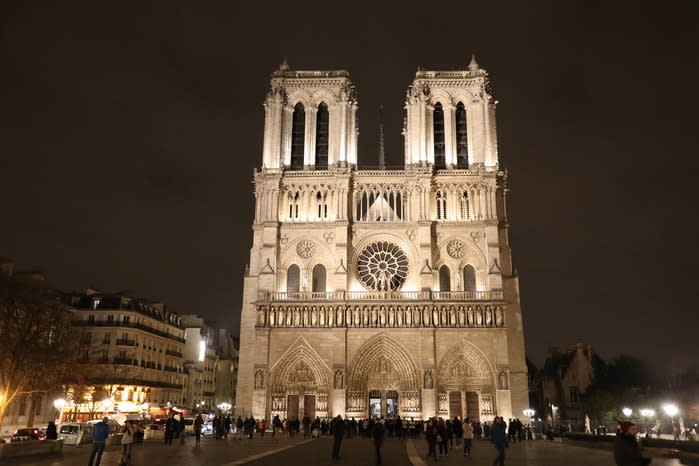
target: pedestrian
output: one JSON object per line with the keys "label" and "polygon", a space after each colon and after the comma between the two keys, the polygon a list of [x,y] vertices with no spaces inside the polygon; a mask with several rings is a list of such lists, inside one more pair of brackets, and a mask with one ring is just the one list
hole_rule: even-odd
{"label": "pedestrian", "polygon": [[503,418],[500,416],[496,416],[490,429],[490,441],[496,449],[498,453],[498,455],[493,462],[493,466],[505,466],[505,450],[508,446],[507,438],[505,430],[505,424]]}
{"label": "pedestrian", "polygon": [[195,445],[200,445],[201,437],[202,430],[204,422],[200,412],[196,417],[193,424],[195,436]]}
{"label": "pedestrian", "polygon": [[264,438],[265,433],[267,428],[267,424],[265,419],[261,419],[259,423],[259,427],[260,435],[261,438]]}
{"label": "pedestrian", "polygon": [[615,441],[614,452],[615,461],[617,466],[640,466],[650,464],[651,459],[643,456],[641,452],[640,446],[636,438],[637,430],[635,424],[629,421],[618,421],[620,428]]}
{"label": "pedestrian", "polygon": [[126,466],[130,464],[131,460],[131,453],[133,442],[133,435],[134,433],[131,424],[126,420],[121,430],[122,436],[121,440],[122,450],[122,454],[120,462],[120,466]]}
{"label": "pedestrian", "polygon": [[436,420],[434,418],[427,421],[427,425],[425,431],[425,437],[428,444],[428,456],[430,456],[437,460],[436,445],[441,439],[438,432]]}
{"label": "pedestrian", "polygon": [[376,455],[376,465],[378,466],[382,464],[381,457],[381,447],[382,447],[385,435],[384,425],[384,421],[383,417],[378,420],[375,423],[373,431],[373,437]]}
{"label": "pedestrian", "polygon": [[180,418],[178,425],[178,434],[180,438],[180,443],[182,446],[185,442],[185,433],[186,423],[185,419],[183,415],[181,415]]}
{"label": "pedestrian", "polygon": [[47,426],[46,433],[46,439],[49,440],[55,440],[58,438],[57,433],[57,429],[56,425],[53,421],[49,421]]}
{"label": "pedestrian", "polygon": [[448,430],[445,421],[440,417],[437,423],[437,428],[438,432],[437,443],[439,447],[439,452],[440,456],[448,456]]}
{"label": "pedestrian", "polygon": [[464,456],[471,458],[472,443],[474,436],[474,429],[469,419],[470,418],[466,418],[463,425],[462,430],[463,431],[462,436],[464,444]]}
{"label": "pedestrian", "polygon": [[332,459],[340,459],[340,456],[339,456],[341,444],[344,434],[345,424],[340,413],[333,420],[331,424],[331,428],[332,434],[334,438],[332,454]]}
{"label": "pedestrian", "polygon": [[100,466],[101,459],[109,433],[108,417],[104,417],[102,421],[96,424],[93,429],[92,447],[88,462],[88,466]]}

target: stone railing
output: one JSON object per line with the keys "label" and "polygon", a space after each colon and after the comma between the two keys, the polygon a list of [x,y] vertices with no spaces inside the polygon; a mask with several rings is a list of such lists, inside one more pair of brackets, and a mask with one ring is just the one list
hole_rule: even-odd
{"label": "stone railing", "polygon": [[414,304],[402,303],[380,304],[367,302],[331,305],[309,303],[305,304],[289,303],[268,303],[262,304],[258,302],[257,307],[256,326],[271,328],[426,328],[505,328],[505,319],[504,304],[471,305],[467,304],[432,304],[416,302]]}
{"label": "stone railing", "polygon": [[322,292],[280,292],[258,291],[257,302],[314,302],[321,301],[326,302],[333,301],[337,302],[358,301],[449,301],[453,302],[472,301],[503,301],[503,292],[498,290],[494,291],[454,291],[444,292],[425,290],[427,291],[344,291]]}

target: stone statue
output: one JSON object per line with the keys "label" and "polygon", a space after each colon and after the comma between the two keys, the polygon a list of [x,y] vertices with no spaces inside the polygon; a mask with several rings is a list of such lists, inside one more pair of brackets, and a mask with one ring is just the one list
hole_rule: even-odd
{"label": "stone statue", "polygon": [[498,378],[498,388],[502,390],[508,390],[507,374],[504,370],[499,373]]}
{"label": "stone statue", "polygon": [[334,388],[337,389],[342,389],[343,387],[343,371],[338,369],[335,373],[335,384]]}
{"label": "stone statue", "polygon": [[263,371],[261,370],[257,370],[255,374],[255,378],[254,387],[256,389],[262,389],[264,388],[263,379]]}
{"label": "stone statue", "polygon": [[424,378],[424,387],[427,389],[432,389],[433,387],[433,383],[432,372],[428,370],[429,371],[425,371]]}

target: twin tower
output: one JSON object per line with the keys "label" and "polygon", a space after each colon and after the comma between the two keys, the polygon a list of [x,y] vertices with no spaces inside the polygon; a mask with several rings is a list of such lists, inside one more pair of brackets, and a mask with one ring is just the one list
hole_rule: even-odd
{"label": "twin tower", "polygon": [[245,275],[241,320],[241,346],[235,415],[253,415],[257,418],[331,417],[338,414],[359,419],[377,416],[423,419],[434,416],[491,421],[494,414],[517,418],[528,405],[527,377],[518,282],[513,272],[506,213],[506,175],[498,165],[494,102],[487,74],[473,59],[465,69],[453,71],[418,71],[406,94],[404,126],[405,161],[403,170],[361,170],[357,164],[357,98],[347,71],[293,71],[285,64],[272,74],[266,101],[262,167],[254,176],[255,211],[250,261]]}

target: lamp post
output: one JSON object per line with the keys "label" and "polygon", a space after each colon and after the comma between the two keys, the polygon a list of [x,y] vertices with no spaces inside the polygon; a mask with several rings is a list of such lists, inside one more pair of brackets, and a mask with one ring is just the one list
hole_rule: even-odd
{"label": "lamp post", "polygon": [[62,413],[63,409],[66,405],[66,401],[62,398],[58,398],[53,401],[53,405],[54,407],[58,412],[58,422],[59,424],[62,420]]}
{"label": "lamp post", "polygon": [[674,417],[679,412],[678,408],[675,404],[671,403],[667,403],[662,407],[665,413],[670,417],[673,436],[677,441],[678,437],[677,432],[676,433],[674,422]]}
{"label": "lamp post", "polygon": [[632,415],[633,411],[631,408],[625,407],[623,409],[622,407],[622,412],[628,419]]}
{"label": "lamp post", "polygon": [[106,398],[101,401],[102,408],[103,406],[104,415],[106,416],[112,407],[113,406],[113,402],[111,398]]}

